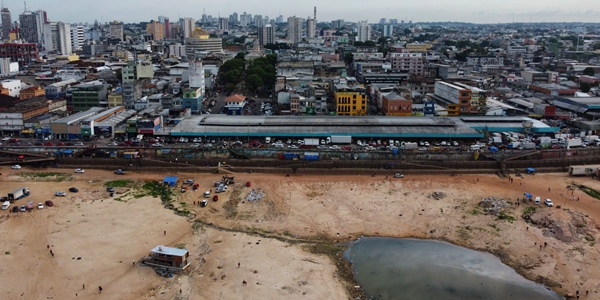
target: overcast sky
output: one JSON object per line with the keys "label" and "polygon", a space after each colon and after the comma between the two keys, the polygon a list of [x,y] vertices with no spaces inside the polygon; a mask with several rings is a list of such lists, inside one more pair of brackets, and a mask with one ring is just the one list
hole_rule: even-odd
{"label": "overcast sky", "polygon": [[[254,15],[258,14],[272,18],[281,14],[286,18],[290,16],[307,17],[313,15],[313,6],[317,6],[317,18],[319,22],[340,19],[351,21],[367,20],[374,23],[379,22],[380,18],[412,20],[416,22],[439,21],[452,21],[482,23],[537,22],[600,22],[600,0],[594,0],[429,0],[425,1],[391,0],[363,1],[350,0],[305,1],[301,1],[261,0],[225,0],[209,1],[187,0],[27,0],[28,10],[42,9],[47,11],[49,20],[69,23],[119,20],[127,23],[146,21],[157,19],[158,15],[164,15],[173,20],[183,17],[201,18],[204,8],[207,15],[227,17],[235,11],[240,15],[244,12]],[[3,0],[5,6],[11,11],[13,20],[17,20],[19,14],[24,11],[24,2],[17,0]]]}

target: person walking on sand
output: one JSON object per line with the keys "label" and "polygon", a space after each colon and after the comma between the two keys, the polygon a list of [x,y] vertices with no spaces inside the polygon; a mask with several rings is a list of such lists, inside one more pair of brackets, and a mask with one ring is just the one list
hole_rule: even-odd
{"label": "person walking on sand", "polygon": [[166,235],[166,231],[164,231],[164,235]]}
{"label": "person walking on sand", "polygon": [[239,269],[241,265],[239,261],[238,263],[238,267]]}
{"label": "person walking on sand", "polygon": [[103,289],[100,285],[98,288],[99,290],[100,295],[101,294]]}
{"label": "person walking on sand", "polygon": [[85,289],[85,284],[83,284],[83,288],[81,289]]}
{"label": "person walking on sand", "polygon": [[50,250],[50,254],[51,254],[53,258],[54,256],[53,250]]}

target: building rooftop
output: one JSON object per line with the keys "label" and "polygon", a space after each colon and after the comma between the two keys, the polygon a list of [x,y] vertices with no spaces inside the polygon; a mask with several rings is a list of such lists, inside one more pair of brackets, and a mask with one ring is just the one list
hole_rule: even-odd
{"label": "building rooftop", "polygon": [[90,110],[80,112],[73,114],[61,119],[57,120],[51,123],[61,123],[72,124],[85,118],[89,118],[91,116],[95,115],[104,110],[104,108],[100,107],[93,107],[89,109]]}
{"label": "building rooftop", "polygon": [[225,99],[226,102],[241,102],[245,101],[246,97],[242,95],[238,94],[235,94],[230,96]]}
{"label": "building rooftop", "polygon": [[188,250],[163,246],[159,245],[152,249],[151,252],[154,253],[168,255],[179,256],[183,256],[189,252]]}
{"label": "building rooftop", "polygon": [[84,120],[86,121],[93,121],[115,113],[117,111],[122,109],[124,107],[122,106],[117,106],[106,110],[102,112],[89,117]]}

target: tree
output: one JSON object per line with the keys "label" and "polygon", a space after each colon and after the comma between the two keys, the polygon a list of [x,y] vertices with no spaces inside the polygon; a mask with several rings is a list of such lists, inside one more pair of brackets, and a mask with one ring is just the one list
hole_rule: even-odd
{"label": "tree", "polygon": [[378,39],[378,44],[383,44],[387,43],[387,37],[383,37],[383,36]]}
{"label": "tree", "polygon": [[480,47],[485,48],[485,47],[489,47],[490,46],[490,42],[486,40],[485,40],[480,43]]}
{"label": "tree", "polygon": [[364,42],[360,41],[355,41],[354,44],[354,46],[363,46],[365,45]]}
{"label": "tree", "polygon": [[595,70],[591,67],[587,67],[583,70],[583,74],[586,75],[591,76],[595,76]]}
{"label": "tree", "polygon": [[409,29],[407,28],[403,30],[403,33],[406,35],[408,35],[412,33],[413,32]]}
{"label": "tree", "polygon": [[243,52],[238,52],[234,58],[236,59],[240,59],[244,60],[245,58],[245,53]]}
{"label": "tree", "polygon": [[353,63],[354,59],[354,55],[351,53],[346,53],[344,57],[344,61],[346,64],[351,65]]}
{"label": "tree", "polygon": [[590,91],[591,87],[591,85],[590,84],[585,82],[581,82],[580,84],[580,88],[582,92],[587,93]]}
{"label": "tree", "polygon": [[364,42],[364,46],[367,46],[372,47],[376,45],[374,41],[369,40]]}
{"label": "tree", "polygon": [[460,48],[464,48],[470,46],[471,46],[471,42],[468,40],[461,40],[456,43],[456,47],[460,49]]}
{"label": "tree", "polygon": [[257,74],[252,74],[247,77],[246,82],[247,87],[251,90],[255,90],[258,88],[263,86],[265,84],[264,83],[261,77]]}

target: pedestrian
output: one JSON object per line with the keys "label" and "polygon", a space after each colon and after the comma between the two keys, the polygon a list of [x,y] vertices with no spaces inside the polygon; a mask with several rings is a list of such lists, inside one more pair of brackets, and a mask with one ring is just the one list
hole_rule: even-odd
{"label": "pedestrian", "polygon": [[477,182],[479,182],[479,178],[477,178]]}
{"label": "pedestrian", "polygon": [[542,248],[542,245],[539,245],[541,251]]}
{"label": "pedestrian", "polygon": [[181,295],[182,291],[180,288],[180,293]]}
{"label": "pedestrian", "polygon": [[134,259],[132,265],[135,265],[135,261]]}
{"label": "pedestrian", "polygon": [[576,296],[578,300],[579,299],[580,293],[578,289],[576,292]]}
{"label": "pedestrian", "polygon": [[76,294],[76,298],[78,296],[77,292]]}
{"label": "pedestrian", "polygon": [[242,283],[244,285],[246,285],[247,283],[244,279]]}
{"label": "pedestrian", "polygon": [[549,193],[551,190],[550,186],[548,189]]}
{"label": "pedestrian", "polygon": [[53,258],[54,254],[52,250],[50,250],[50,254],[51,254]]}
{"label": "pedestrian", "polygon": [[577,197],[577,201],[581,200],[579,199],[581,198]]}
{"label": "pedestrian", "polygon": [[81,289],[85,289],[85,284],[83,284],[83,288]]}
{"label": "pedestrian", "polygon": [[97,288],[99,289],[99,293],[102,293],[103,288],[100,286]]}
{"label": "pedestrian", "polygon": [[49,247],[51,246],[47,245],[47,249],[51,248]]}
{"label": "pedestrian", "polygon": [[239,269],[241,265],[239,261],[238,263],[238,267]]}
{"label": "pedestrian", "polygon": [[547,242],[544,242],[544,249],[547,245]]}
{"label": "pedestrian", "polygon": [[164,235],[166,235],[166,229],[164,232]]}
{"label": "pedestrian", "polygon": [[589,290],[586,290],[586,296],[588,296],[589,292]]}
{"label": "pedestrian", "polygon": [[526,229],[528,232],[529,227],[527,225]]}

